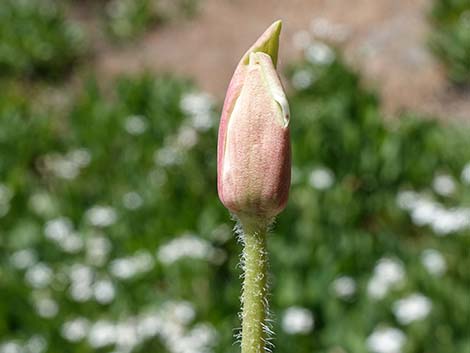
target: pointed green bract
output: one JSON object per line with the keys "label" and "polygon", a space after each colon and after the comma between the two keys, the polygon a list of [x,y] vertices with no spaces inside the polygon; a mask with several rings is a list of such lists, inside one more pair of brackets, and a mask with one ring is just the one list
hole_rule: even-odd
{"label": "pointed green bract", "polygon": [[282,27],[282,21],[278,20],[271,25],[260,37],[245,54],[242,59],[242,64],[248,65],[249,61],[249,57],[251,53],[258,52],[263,52],[270,56],[275,68],[277,64],[279,45],[279,40],[280,34]]}

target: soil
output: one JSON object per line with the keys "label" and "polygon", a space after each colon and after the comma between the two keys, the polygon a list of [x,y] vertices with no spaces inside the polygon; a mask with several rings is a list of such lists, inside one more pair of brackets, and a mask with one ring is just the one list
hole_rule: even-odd
{"label": "soil", "polygon": [[300,57],[302,51],[299,44],[307,32],[316,37],[324,35],[322,24],[343,29],[337,42],[344,50],[348,62],[364,73],[366,84],[378,89],[384,104],[384,110],[387,115],[394,115],[405,110],[411,110],[426,114],[455,119],[470,119],[470,90],[455,89],[448,83],[443,69],[428,51],[426,43],[429,30],[426,17],[430,1],[424,0],[262,0],[201,0],[201,8],[197,16],[190,20],[173,22],[155,28],[130,45],[123,47],[101,47],[95,59],[98,70],[107,78],[119,73],[145,70],[156,71],[169,71],[193,77],[200,86],[219,99],[223,98],[227,84],[240,57],[258,35],[275,19],[283,19],[283,29],[280,59],[281,70],[284,65]]}

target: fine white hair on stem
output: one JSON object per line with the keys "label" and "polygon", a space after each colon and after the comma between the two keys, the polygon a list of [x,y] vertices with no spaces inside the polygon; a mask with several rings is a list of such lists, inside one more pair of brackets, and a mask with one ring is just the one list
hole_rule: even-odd
{"label": "fine white hair on stem", "polygon": [[[250,336],[249,342],[253,342],[256,346],[256,352],[272,352],[274,345],[272,341],[274,333],[272,329],[273,317],[269,309],[269,289],[271,280],[269,274],[268,253],[266,247],[266,234],[270,231],[273,221],[242,223],[238,218],[234,216],[236,223],[234,229],[237,239],[242,246],[243,250],[240,256],[240,263],[238,266],[242,269],[240,277],[243,281],[242,289],[240,298],[242,305],[242,310],[238,315],[244,328],[250,327],[249,331],[258,327],[260,333],[258,337],[254,336]],[[259,315],[250,314],[245,307],[248,299],[253,306],[253,300],[257,301],[256,297],[259,297],[259,303],[261,308],[258,312]],[[234,335],[235,343],[242,345],[242,353],[244,349],[243,339],[245,334],[242,329],[237,329]],[[248,278],[257,283],[254,287],[246,288]],[[248,236],[252,237],[248,243],[246,237]],[[248,265],[247,261],[251,261]],[[251,254],[248,247],[251,249]]]}

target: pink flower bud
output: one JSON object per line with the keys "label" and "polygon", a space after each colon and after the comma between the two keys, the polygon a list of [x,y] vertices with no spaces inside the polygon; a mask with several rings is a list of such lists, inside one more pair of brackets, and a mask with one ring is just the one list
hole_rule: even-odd
{"label": "pink flower bud", "polygon": [[284,209],[287,201],[290,184],[291,156],[290,148],[289,123],[290,117],[288,103],[281,83],[276,71],[277,55],[281,22],[277,21],[269,27],[241,59],[230,82],[224,104],[219,128],[218,145],[218,192],[220,200],[231,212],[240,217],[272,218]]}

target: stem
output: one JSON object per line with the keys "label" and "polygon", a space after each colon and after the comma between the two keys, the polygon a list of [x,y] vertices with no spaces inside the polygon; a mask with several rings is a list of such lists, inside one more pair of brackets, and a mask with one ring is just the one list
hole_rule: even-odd
{"label": "stem", "polygon": [[241,353],[263,353],[268,350],[267,348],[269,329],[266,321],[268,313],[268,287],[267,283],[268,257],[266,245],[267,226],[266,222],[255,222],[251,221],[242,221],[242,226],[243,230],[242,239],[244,245],[243,256],[244,280],[242,298],[242,312],[241,316],[242,322],[242,330]]}

